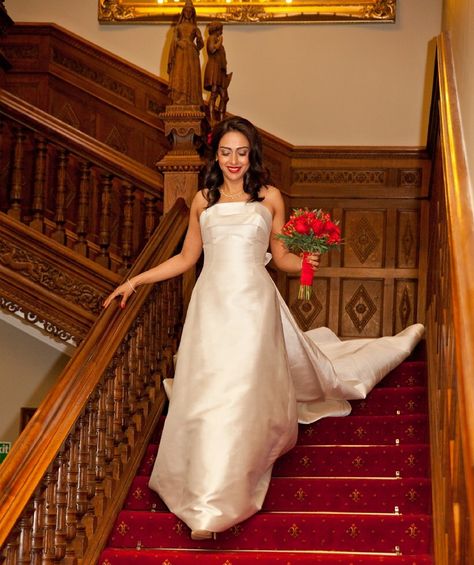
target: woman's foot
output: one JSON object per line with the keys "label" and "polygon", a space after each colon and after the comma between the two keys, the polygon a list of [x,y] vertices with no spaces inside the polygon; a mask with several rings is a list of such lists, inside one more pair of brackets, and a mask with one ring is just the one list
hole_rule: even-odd
{"label": "woman's foot", "polygon": [[201,540],[216,539],[216,534],[217,533],[206,530],[192,530],[191,533],[191,539],[196,540]]}

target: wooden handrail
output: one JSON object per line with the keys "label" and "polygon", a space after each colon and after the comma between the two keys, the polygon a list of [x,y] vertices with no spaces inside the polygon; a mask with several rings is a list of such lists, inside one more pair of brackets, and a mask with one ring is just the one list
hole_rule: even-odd
{"label": "wooden handrail", "polygon": [[7,182],[0,186],[0,205],[2,211],[112,271],[125,272],[141,251],[153,232],[163,208],[163,181],[159,173],[141,164],[7,92],[0,88],[0,113],[2,148],[0,164],[6,171]]}
{"label": "wooden handrail", "polygon": [[[176,289],[161,299],[166,312],[157,313],[155,292],[159,292],[168,282],[153,286],[142,287],[129,303],[123,313],[115,304],[103,312],[66,368],[57,384],[49,393],[0,468],[0,544],[9,564],[17,561],[18,555],[26,559],[38,525],[32,515],[50,497],[57,496],[60,503],[56,511],[65,519],[65,512],[78,512],[82,518],[90,508],[101,488],[99,479],[116,479],[121,466],[129,459],[134,433],[144,426],[146,417],[156,405],[156,397],[160,392],[159,371],[150,367],[148,373],[156,374],[145,378],[143,367],[135,366],[150,358],[150,347],[164,348],[176,345],[178,328],[171,329],[164,324],[178,323],[169,309],[176,306]],[[168,214],[163,218],[149,243],[135,264],[132,275],[168,258],[174,252],[185,232],[188,211],[184,201],[179,200]],[[58,551],[58,543],[64,556],[65,545],[77,546],[77,540],[72,539],[71,526],[54,521],[41,525],[51,532],[53,542],[45,540],[44,552]],[[159,321],[161,331],[150,332],[150,327],[142,324],[152,318]],[[66,483],[76,492],[69,493],[67,503],[62,489]],[[94,460],[90,460],[90,447],[94,447]],[[83,479],[87,473],[94,475],[90,481]],[[86,527],[81,525],[82,544]],[[52,507],[42,511],[57,513]],[[85,427],[90,418],[92,428]],[[142,339],[148,332],[149,342]],[[147,354],[143,355],[143,347],[147,348]],[[62,451],[68,445],[68,454]]]}
{"label": "wooden handrail", "polygon": [[474,420],[474,391],[471,378],[474,373],[474,320],[471,315],[474,310],[474,283],[469,266],[474,255],[474,204],[465,157],[453,61],[449,37],[444,34],[437,39],[437,67],[430,128],[431,145],[434,156],[433,182],[431,188],[430,223],[432,227],[428,260],[427,341],[430,383],[430,422],[432,454],[433,506],[435,559],[439,565],[460,565],[474,561]]}
{"label": "wooden handrail", "polygon": [[79,156],[127,180],[137,186],[153,193],[158,198],[162,199],[163,184],[161,175],[149,168],[145,167],[136,161],[100,142],[77,129],[17,97],[4,89],[0,89],[0,116],[9,116],[13,118],[20,124],[45,136],[50,140],[55,142],[72,150]]}
{"label": "wooden handrail", "polygon": [[[444,34],[439,37],[439,66],[441,130],[444,168],[447,197],[451,255],[452,283],[458,376],[461,428],[470,516],[474,518],[474,422],[472,418],[474,411],[474,388],[471,383],[474,373],[474,319],[472,315],[474,311],[474,281],[470,267],[474,254],[474,199],[467,168],[455,82],[451,47],[448,37]],[[474,520],[471,520],[472,538],[474,540]]]}

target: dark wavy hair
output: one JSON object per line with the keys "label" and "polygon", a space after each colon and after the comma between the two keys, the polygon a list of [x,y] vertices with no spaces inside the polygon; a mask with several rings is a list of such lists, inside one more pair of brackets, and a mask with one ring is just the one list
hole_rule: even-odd
{"label": "dark wavy hair", "polygon": [[224,120],[217,124],[210,135],[210,144],[211,156],[205,173],[204,182],[204,187],[208,189],[206,197],[208,201],[208,207],[210,207],[219,201],[221,195],[219,188],[223,185],[224,179],[221,169],[216,159],[220,141],[226,133],[236,131],[244,135],[247,139],[249,143],[249,168],[244,177],[243,188],[246,193],[250,196],[249,201],[260,201],[264,199],[259,196],[259,191],[263,186],[267,186],[271,183],[269,170],[263,165],[262,158],[262,144],[260,135],[258,131],[252,123],[246,119],[241,117],[232,117]]}

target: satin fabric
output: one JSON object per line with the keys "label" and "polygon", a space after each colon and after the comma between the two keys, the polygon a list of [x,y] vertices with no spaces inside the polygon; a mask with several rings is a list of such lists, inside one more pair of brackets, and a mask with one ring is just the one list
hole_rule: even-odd
{"label": "satin fabric", "polygon": [[188,310],[176,363],[175,378],[166,384],[170,405],[149,486],[159,494],[170,510],[194,530],[223,531],[249,517],[261,508],[269,484],[273,462],[296,443],[298,421],[308,423],[329,416],[342,416],[350,413],[349,399],[363,398],[378,381],[409,354],[423,334],[423,325],[417,324],[394,337],[341,342],[327,327],[302,333],[265,268],[272,223],[271,212],[260,202],[217,203],[201,214],[200,221],[205,257],[203,269],[194,289]]}

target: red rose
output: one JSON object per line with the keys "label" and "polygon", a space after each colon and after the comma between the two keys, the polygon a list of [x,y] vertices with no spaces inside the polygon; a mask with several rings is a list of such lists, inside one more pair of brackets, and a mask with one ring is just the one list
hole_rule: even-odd
{"label": "red rose", "polygon": [[317,218],[312,222],[311,226],[313,231],[314,235],[318,237],[323,235],[325,232],[325,222]]}
{"label": "red rose", "polygon": [[306,222],[304,218],[296,218],[294,225],[295,231],[300,234],[309,234],[310,232],[310,225]]}
{"label": "red rose", "polygon": [[340,242],[341,238],[341,231],[339,226],[330,221],[329,220],[326,224],[326,229],[328,236],[328,243],[333,244],[341,243]]}

